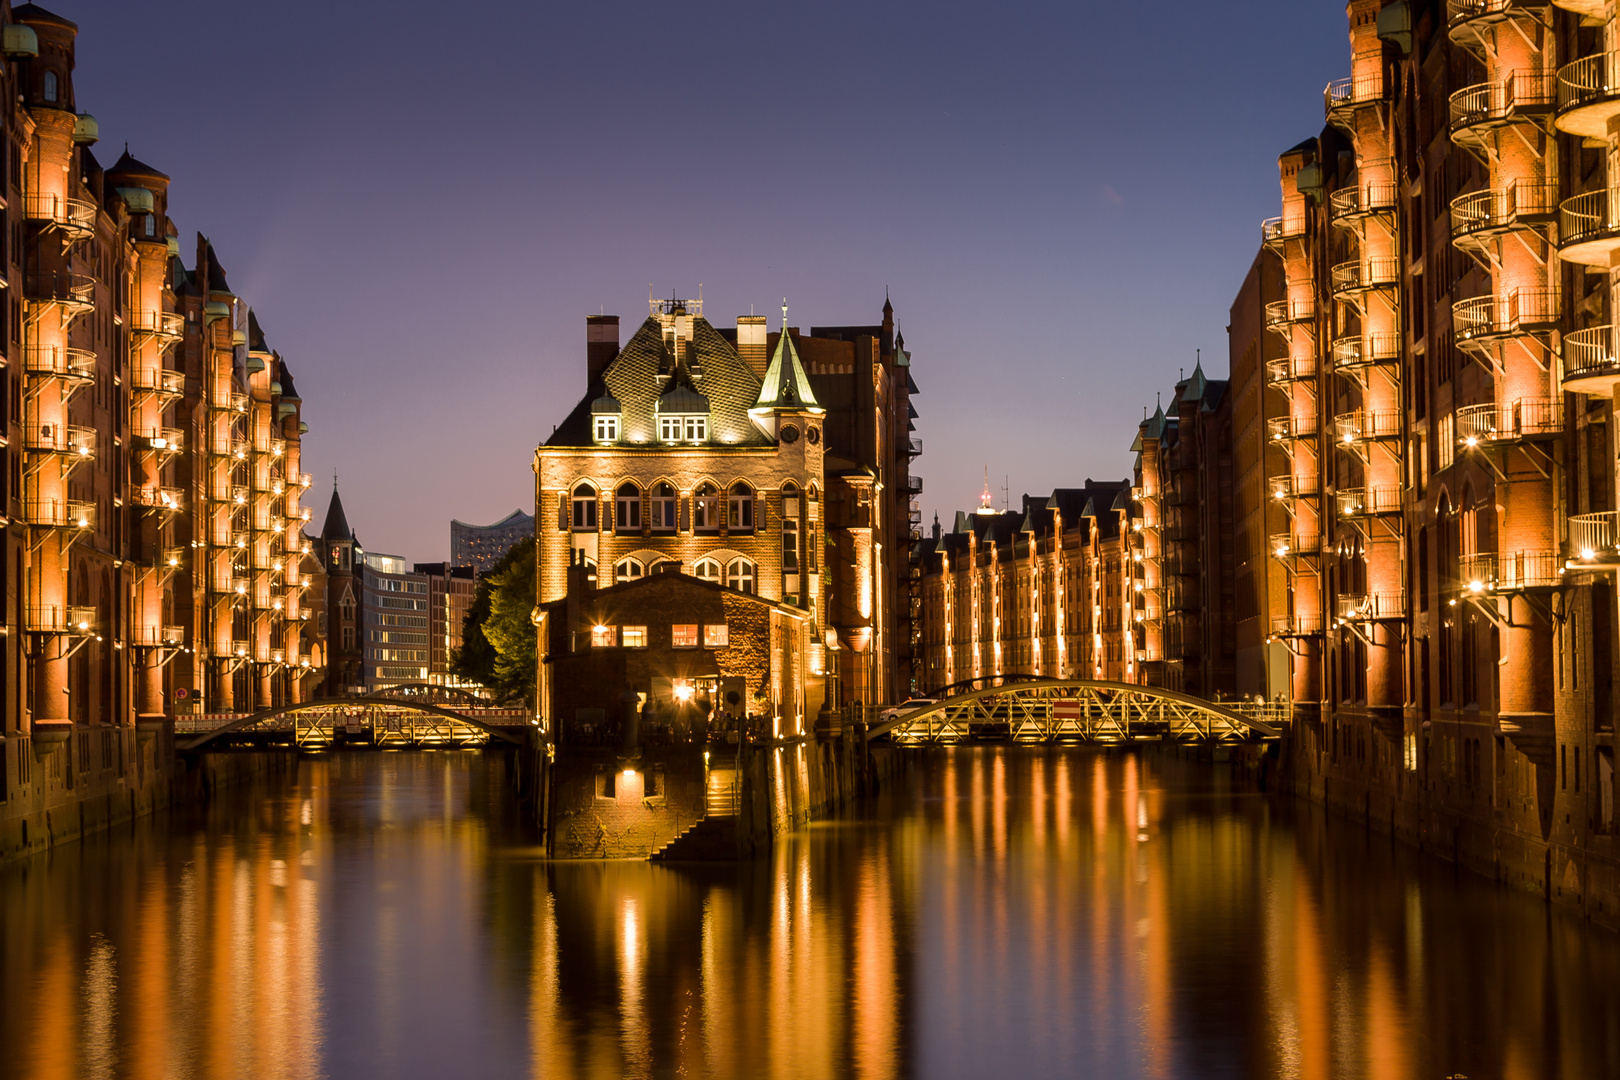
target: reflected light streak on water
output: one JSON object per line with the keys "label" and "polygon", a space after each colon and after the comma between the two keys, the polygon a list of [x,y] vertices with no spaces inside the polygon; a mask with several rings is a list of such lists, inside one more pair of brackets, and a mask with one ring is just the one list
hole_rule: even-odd
{"label": "reflected light streak on water", "polygon": [[[1224,768],[1126,753],[964,748],[928,755],[861,812],[783,839],[767,859],[737,867],[543,862],[504,792],[505,765],[470,753],[305,758],[295,778],[221,793],[205,811],[136,827],[0,871],[0,1077],[244,1078],[715,1076],[894,1080],[992,1076],[1263,1077],[1423,1080],[1452,1073],[1507,1078],[1620,1076],[1620,1021],[1611,1006],[1620,942],[1525,897],[1369,837],[1363,830],[1238,789]],[[803,754],[774,752],[777,775],[803,776]]]}

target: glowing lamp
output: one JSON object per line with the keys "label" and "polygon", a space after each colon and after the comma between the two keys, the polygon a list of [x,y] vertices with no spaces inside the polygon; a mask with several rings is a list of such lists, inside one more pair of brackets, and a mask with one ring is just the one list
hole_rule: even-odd
{"label": "glowing lamp", "polygon": [[1478,440],[1476,436],[1468,436],[1465,440],[1465,445],[1469,448],[1473,448],[1477,446]]}
{"label": "glowing lamp", "polygon": [[683,703],[691,700],[694,693],[693,689],[688,685],[683,684],[674,687],[674,696]]}
{"label": "glowing lamp", "polygon": [[1592,549],[1588,548],[1582,548],[1580,556],[1583,560],[1589,560],[1595,557]]}
{"label": "glowing lamp", "polygon": [[1483,588],[1483,582],[1476,580],[1474,580],[1469,582],[1469,587],[1472,592],[1479,593]]}

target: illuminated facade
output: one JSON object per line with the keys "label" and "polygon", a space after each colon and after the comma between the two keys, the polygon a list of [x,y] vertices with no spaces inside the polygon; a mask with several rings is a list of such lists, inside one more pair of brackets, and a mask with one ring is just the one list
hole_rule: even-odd
{"label": "illuminated facade", "polygon": [[1614,254],[1620,250],[1615,119],[1620,116],[1614,4],[1602,0],[1401,2],[1357,0],[1349,5],[1350,75],[1325,90],[1326,129],[1280,156],[1281,215],[1263,224],[1263,250],[1233,308],[1232,364],[1242,406],[1237,428],[1240,689],[1296,702],[1301,787],[1418,839],[1442,834],[1461,860],[1593,910],[1620,897],[1613,846],[1613,703],[1608,674],[1616,662],[1616,494],[1613,395],[1620,378],[1616,340]]}
{"label": "illuminated facade", "polygon": [[[749,703],[749,710],[782,718],[784,731],[808,731],[823,712],[849,701],[887,701],[910,679],[910,540],[913,530],[909,461],[918,445],[907,434],[911,426],[909,356],[893,334],[891,307],[880,326],[819,328],[770,334],[763,316],[742,316],[734,329],[718,330],[703,317],[701,301],[651,301],[649,316],[621,349],[617,315],[587,318],[587,394],[535,455],[538,594],[542,607],[565,596],[570,566],[583,565],[602,587],[637,581],[671,562],[699,579],[802,611],[807,686],[789,700],[772,696]],[[547,708],[546,665],[541,664],[542,708]]]}
{"label": "illuminated facade", "polygon": [[471,566],[479,574],[492,570],[510,550],[513,545],[534,535],[535,518],[519,509],[492,525],[478,526],[455,520],[451,521],[451,564],[458,566]]}
{"label": "illuminated facade", "polygon": [[319,643],[299,601],[308,574],[301,535],[300,402],[285,363],[266,343],[246,305],[231,292],[210,246],[199,237],[195,267],[185,268],[167,213],[168,177],[126,153],[109,169],[95,159],[96,121],[77,110],[73,84],[76,25],[35,5],[0,8],[5,23],[3,88],[11,105],[0,110],[4,204],[0,361],[0,491],[6,543],[0,573],[5,603],[3,694],[6,768],[0,780],[16,814],[25,815],[67,798],[87,798],[138,760],[158,763],[136,728],[155,733],[179,710],[233,711],[300,699],[320,658]]}

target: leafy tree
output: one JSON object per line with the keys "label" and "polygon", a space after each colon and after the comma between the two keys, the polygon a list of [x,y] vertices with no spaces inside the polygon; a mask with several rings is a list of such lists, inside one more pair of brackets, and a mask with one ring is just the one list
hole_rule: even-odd
{"label": "leafy tree", "polygon": [[500,701],[533,702],[536,686],[537,634],[530,617],[536,603],[534,539],[526,539],[513,546],[496,566],[480,576],[473,603],[463,626],[463,645],[452,657],[452,670],[457,676],[486,685]]}

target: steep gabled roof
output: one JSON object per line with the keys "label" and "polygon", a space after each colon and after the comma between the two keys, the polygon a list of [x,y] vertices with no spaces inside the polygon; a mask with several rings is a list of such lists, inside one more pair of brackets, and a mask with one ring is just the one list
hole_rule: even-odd
{"label": "steep gabled roof", "polygon": [[348,525],[342,503],[335,483],[320,538],[328,543],[354,539],[352,531]]}

